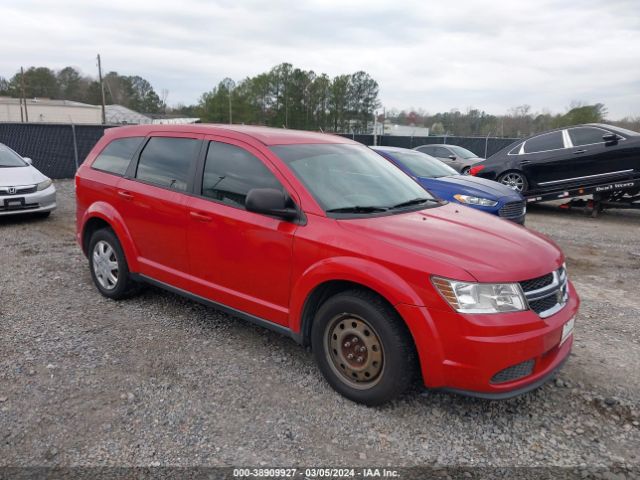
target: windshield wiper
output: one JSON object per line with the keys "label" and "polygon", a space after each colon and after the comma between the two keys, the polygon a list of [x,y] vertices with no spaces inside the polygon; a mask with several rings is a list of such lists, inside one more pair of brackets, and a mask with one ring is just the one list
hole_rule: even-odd
{"label": "windshield wiper", "polygon": [[439,203],[439,201],[435,199],[431,198],[415,198],[395,205],[389,208],[394,209],[395,209],[417,205],[424,203],[430,202]]}
{"label": "windshield wiper", "polygon": [[388,207],[374,206],[351,206],[347,207],[343,207],[330,209],[326,210],[327,213],[370,213],[383,212],[388,210]]}

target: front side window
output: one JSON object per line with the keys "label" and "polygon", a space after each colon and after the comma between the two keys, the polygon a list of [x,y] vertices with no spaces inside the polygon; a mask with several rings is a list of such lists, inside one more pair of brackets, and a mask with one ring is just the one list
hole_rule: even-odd
{"label": "front side window", "polygon": [[564,144],[561,131],[556,131],[534,137],[526,141],[524,145],[524,153],[533,153],[546,151],[560,149],[564,148]]}
{"label": "front side window", "polygon": [[477,158],[477,155],[476,155],[472,152],[462,147],[453,145],[448,147],[455,155],[464,159],[475,158]]}
{"label": "front side window", "polygon": [[336,211],[346,209],[376,208],[383,211],[417,199],[434,199],[407,175],[383,157],[364,146],[345,144],[301,144],[276,146],[270,149],[282,159],[305,186],[325,211]]}
{"label": "front side window", "polygon": [[0,143],[0,168],[7,167],[25,167],[29,165],[10,148]]}
{"label": "front side window", "polygon": [[141,154],[137,168],[136,178],[159,186],[171,188],[180,191],[187,191],[188,177],[191,165],[195,159],[200,147],[200,140],[185,138],[159,137],[152,137],[147,144]]}
{"label": "front side window", "polygon": [[202,188],[202,195],[236,207],[244,208],[247,193],[253,188],[270,188],[283,190],[279,181],[259,159],[244,149],[233,145],[217,142],[210,142],[203,175]]}
{"label": "front side window", "polygon": [[92,164],[92,168],[122,176],[124,175],[134,154],[144,139],[144,137],[128,137],[114,140],[105,147]]}
{"label": "front side window", "polygon": [[602,136],[610,132],[597,128],[589,127],[579,127],[577,128],[572,128],[568,130],[569,136],[574,147],[575,146],[579,146],[600,143],[604,143]]}

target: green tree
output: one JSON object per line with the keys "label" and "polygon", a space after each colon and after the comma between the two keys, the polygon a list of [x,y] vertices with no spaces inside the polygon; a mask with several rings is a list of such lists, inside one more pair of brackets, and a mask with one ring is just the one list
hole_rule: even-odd
{"label": "green tree", "polygon": [[[28,98],[50,98],[54,99],[59,98],[59,91],[57,79],[55,73],[51,69],[44,67],[31,67],[24,72],[24,82],[25,96]],[[17,97],[21,96],[21,73],[17,72],[10,80],[8,90],[11,95]]]}

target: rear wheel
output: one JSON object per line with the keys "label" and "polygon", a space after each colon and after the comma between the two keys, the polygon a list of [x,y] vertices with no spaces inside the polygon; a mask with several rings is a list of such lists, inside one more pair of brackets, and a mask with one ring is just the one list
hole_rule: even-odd
{"label": "rear wheel", "polygon": [[113,299],[125,298],[136,292],[139,285],[131,279],[125,256],[119,241],[113,231],[107,228],[94,231],[89,243],[89,261],[92,278],[99,292],[106,297]]}
{"label": "rear wheel", "polygon": [[498,181],[503,184],[516,191],[521,193],[526,191],[528,188],[528,182],[525,176],[522,172],[515,171],[511,171],[503,174],[499,176]]}
{"label": "rear wheel", "polygon": [[461,174],[464,175],[469,175],[470,171],[470,167],[466,166],[468,167],[464,167],[461,171]]}
{"label": "rear wheel", "polygon": [[403,321],[394,309],[375,293],[364,290],[350,290],[336,295],[325,302],[317,312],[312,328],[312,347],[316,361],[325,378],[334,389],[351,400],[368,405],[378,405],[388,401],[404,392],[414,379],[417,359],[412,339]]}

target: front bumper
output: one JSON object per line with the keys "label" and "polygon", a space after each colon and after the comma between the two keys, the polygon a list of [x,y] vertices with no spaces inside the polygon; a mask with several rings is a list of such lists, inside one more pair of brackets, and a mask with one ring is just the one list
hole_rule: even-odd
{"label": "front bumper", "polygon": [[33,193],[21,195],[0,195],[0,216],[50,212],[57,208],[55,186],[53,184],[44,190]]}
{"label": "front bumper", "polygon": [[[462,315],[452,310],[428,310],[424,307],[401,305],[397,308],[407,322],[416,342],[421,364],[421,369],[425,386],[429,388],[442,389],[485,398],[506,398],[524,393],[540,386],[558,370],[569,356],[573,341],[573,334],[560,345],[563,326],[577,314],[580,302],[574,287],[569,282],[569,298],[567,304],[557,313],[543,320],[533,311],[504,314],[480,315]],[[511,380],[496,382],[497,374],[509,368],[533,363],[529,373]]]}

